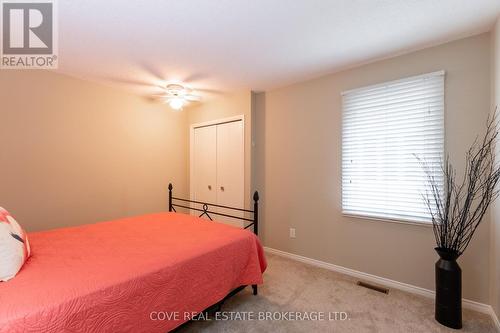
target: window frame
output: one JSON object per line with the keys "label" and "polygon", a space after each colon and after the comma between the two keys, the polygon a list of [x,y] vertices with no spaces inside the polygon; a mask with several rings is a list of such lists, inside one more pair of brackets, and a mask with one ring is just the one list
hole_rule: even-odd
{"label": "window frame", "polygon": [[443,125],[442,129],[443,135],[443,147],[441,164],[443,164],[448,152],[447,145],[446,126],[447,122],[446,101],[446,70],[439,70],[422,74],[406,76],[401,78],[363,86],[343,91],[340,93],[341,101],[341,123],[340,139],[341,146],[340,155],[340,191],[341,203],[340,201],[341,214],[343,217],[363,220],[403,224],[416,226],[431,227],[433,226],[432,220],[422,220],[402,217],[398,218],[384,217],[375,215],[363,214],[358,214],[345,211],[343,204],[344,200],[343,181],[342,179],[344,170],[343,165],[343,148],[344,126],[344,117],[345,113],[344,102],[344,95],[361,90],[381,87],[410,79],[415,79],[436,76],[443,76]]}

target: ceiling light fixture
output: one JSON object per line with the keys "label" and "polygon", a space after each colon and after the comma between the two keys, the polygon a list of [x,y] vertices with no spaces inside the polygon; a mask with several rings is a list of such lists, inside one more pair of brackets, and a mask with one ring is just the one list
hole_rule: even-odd
{"label": "ceiling light fixture", "polygon": [[182,110],[182,109],[185,103],[185,100],[181,98],[177,97],[173,97],[175,98],[170,98],[168,101],[168,103],[172,109],[177,110],[175,111]]}
{"label": "ceiling light fixture", "polygon": [[167,84],[164,88],[164,93],[160,95],[161,98],[165,98],[165,102],[174,110],[182,110],[184,106],[188,104],[188,102],[198,101],[202,100],[200,96],[193,94],[193,90],[180,84],[174,83],[176,84]]}

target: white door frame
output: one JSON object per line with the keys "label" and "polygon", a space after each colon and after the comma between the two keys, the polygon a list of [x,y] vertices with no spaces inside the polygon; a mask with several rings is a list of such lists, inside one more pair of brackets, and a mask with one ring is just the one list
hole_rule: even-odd
{"label": "white door frame", "polygon": [[[244,114],[240,115],[208,121],[199,123],[191,124],[190,127],[190,174],[189,184],[190,190],[190,200],[194,200],[194,185],[192,181],[194,178],[194,169],[193,165],[194,155],[194,131],[196,128],[221,124],[238,121],[242,121],[243,131],[243,145],[242,149],[243,159],[245,162],[245,134],[246,132]],[[244,162],[244,182],[246,177],[246,166]],[[237,208],[242,208],[241,206]],[[245,191],[245,189],[242,190]]]}

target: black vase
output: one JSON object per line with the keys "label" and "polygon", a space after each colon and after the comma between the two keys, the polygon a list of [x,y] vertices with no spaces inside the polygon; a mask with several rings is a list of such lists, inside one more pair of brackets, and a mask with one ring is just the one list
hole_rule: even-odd
{"label": "black vase", "polygon": [[462,328],[462,316],[461,273],[461,269],[456,260],[460,256],[457,252],[439,248],[435,248],[436,252],[439,254],[440,258],[435,265],[436,298],[435,305],[435,319],[441,324],[451,328],[458,329]]}

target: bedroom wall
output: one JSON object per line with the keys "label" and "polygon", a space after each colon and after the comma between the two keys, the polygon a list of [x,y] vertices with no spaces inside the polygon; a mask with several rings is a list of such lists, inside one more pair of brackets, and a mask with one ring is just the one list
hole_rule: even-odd
{"label": "bedroom wall", "polygon": [[[435,245],[432,228],[427,226],[385,222],[342,216],[341,208],[341,91],[433,71],[446,70],[445,102],[446,106],[446,146],[460,175],[465,152],[478,133],[482,132],[490,107],[490,35],[487,33],[358,67],[260,94],[257,99],[255,164],[256,186],[261,190],[264,203],[262,222],[264,244],[270,247],[429,289],[434,289],[434,264],[438,258],[433,249]],[[463,271],[463,297],[489,304],[489,216],[487,216],[467,251],[460,260]],[[289,227],[296,228],[296,239],[289,238]]]}
{"label": "bedroom wall", "polygon": [[186,132],[188,151],[187,174],[189,179],[189,137],[190,125],[215,120],[241,115],[244,115],[245,127],[245,132],[244,136],[245,144],[244,151],[245,149],[245,179],[244,183],[245,193],[245,207],[251,207],[252,179],[251,181],[252,168],[252,92],[249,90],[230,93],[224,93],[207,99],[198,104],[194,104],[186,109],[188,112],[188,124]]}
{"label": "bedroom wall", "polygon": [[[491,304],[498,317],[500,318],[500,202],[497,201],[493,206],[492,211],[491,234],[491,273],[490,282],[491,280],[490,294]],[[500,17],[499,17],[492,32],[492,101],[493,107],[498,106],[500,109]],[[500,161],[500,147],[497,147],[497,160]]]}
{"label": "bedroom wall", "polygon": [[187,141],[184,134],[187,118],[186,113],[174,112],[165,106],[124,92],[120,90],[43,70],[2,70],[0,74],[0,205],[11,211],[21,224],[30,231],[82,224],[159,211],[167,209],[167,185],[170,180],[176,184],[176,192],[186,195],[187,181],[186,167]]}

